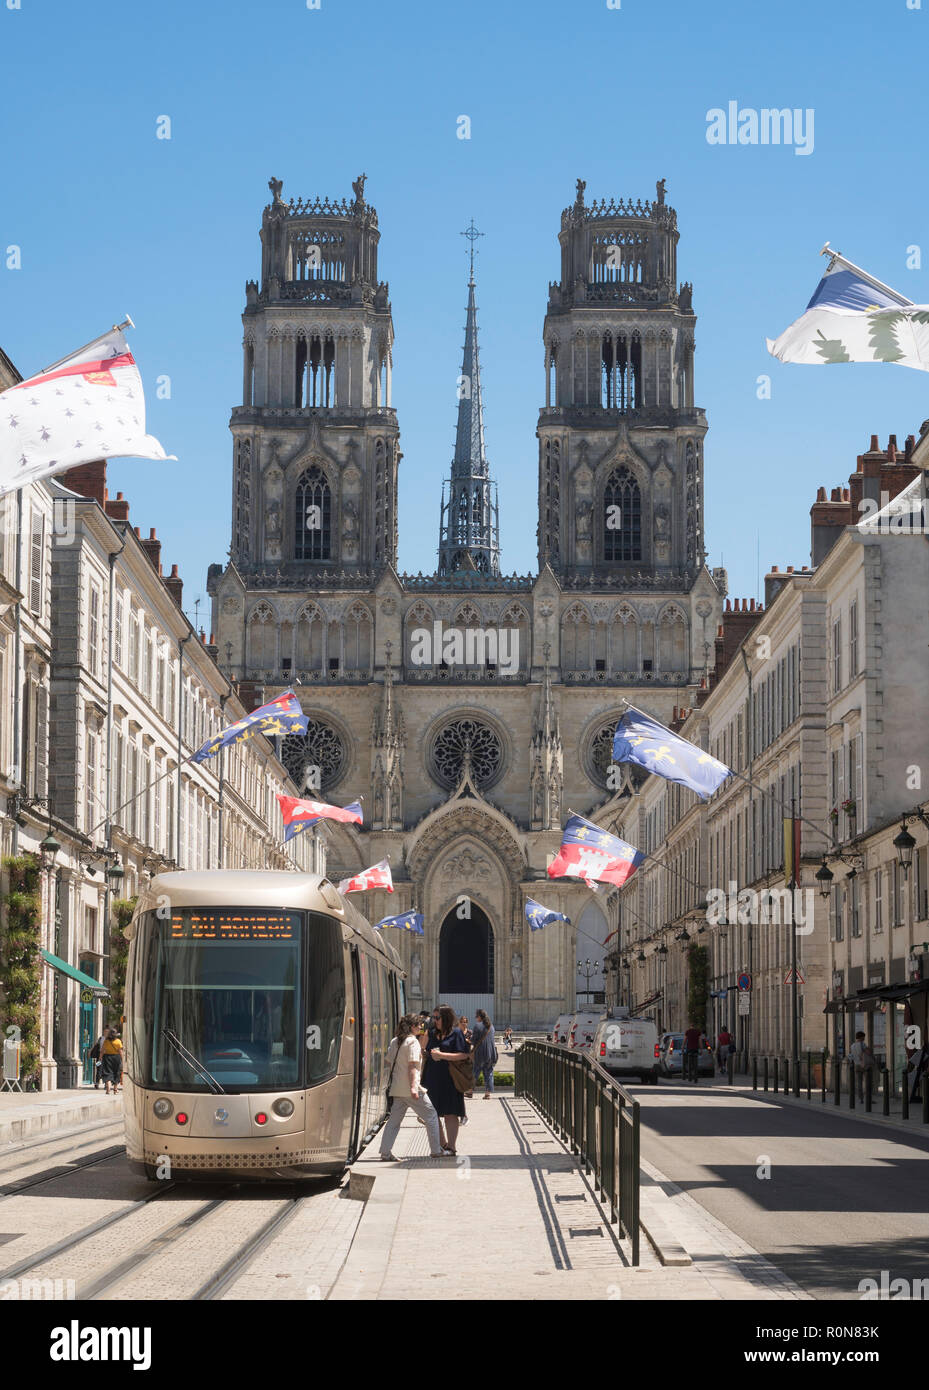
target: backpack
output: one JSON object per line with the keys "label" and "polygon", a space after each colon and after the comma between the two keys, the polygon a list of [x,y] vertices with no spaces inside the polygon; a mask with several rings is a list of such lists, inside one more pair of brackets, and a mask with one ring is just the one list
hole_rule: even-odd
{"label": "backpack", "polygon": [[89,1054],[90,1058],[96,1061],[100,1059],[101,1038],[98,1038],[91,1049]]}

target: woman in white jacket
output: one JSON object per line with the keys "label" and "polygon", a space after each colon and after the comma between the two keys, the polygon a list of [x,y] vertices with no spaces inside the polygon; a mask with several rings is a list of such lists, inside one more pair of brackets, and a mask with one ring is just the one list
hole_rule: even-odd
{"label": "woman in white jacket", "polygon": [[423,1026],[419,1018],[412,1015],[405,1015],[399,1021],[396,1037],[391,1041],[387,1056],[389,1082],[388,1093],[392,1101],[387,1121],[382,1132],[379,1157],[384,1161],[396,1161],[391,1150],[408,1106],[425,1124],[429,1138],[431,1157],[444,1157],[441,1145],[438,1115],[426,1091],[421,1085],[423,1058],[418,1035]]}

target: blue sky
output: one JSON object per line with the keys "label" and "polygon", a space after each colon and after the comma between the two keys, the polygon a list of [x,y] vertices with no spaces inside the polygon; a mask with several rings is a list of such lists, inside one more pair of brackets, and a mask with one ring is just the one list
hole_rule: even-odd
{"label": "blue sky", "polygon": [[[147,387],[149,428],[180,461],[111,463],[109,487],[130,497],[132,523],[159,531],[165,564],[179,563],[191,616],[210,562],[225,560],[230,535],[230,408],[240,401],[243,285],[260,271],[258,229],[271,175],[283,178],[285,196],[347,196],[362,169],[381,224],[380,274],[389,281],[396,336],[393,385],[401,432],[400,568],[433,570],[441,487],[453,454],[456,396],[467,292],[466,228],[472,216],[483,232],[477,270],[487,447],[499,493],[505,570],[535,570],[536,422],[544,396],[541,333],[549,282],[560,275],[557,229],[581,175],[589,198],[652,197],[659,176],[680,219],[679,278],[693,281],[697,320],[696,401],[706,409],[706,538],[710,564],[726,563],[733,596],[758,597],[757,566],[809,563],[809,509],[818,485],[844,482],[872,434],[906,436],[929,414],[929,379],[895,366],[785,367],[763,345],[802,312],[826,262],[816,255],[825,240],[917,302],[929,301],[927,272],[905,266],[927,225],[923,120],[915,81],[929,38],[929,7],[908,10],[906,0],[783,0],[776,6],[685,0],[589,0],[446,4],[360,0],[267,0],[114,4],[0,0],[0,96],[6,133],[0,247],[21,246],[22,269],[0,268],[0,343],[25,375],[44,367],[130,312],[138,328],[129,336]],[[709,146],[706,112],[733,99],[742,106],[814,109],[814,152],[804,157],[789,147]],[[155,378],[171,375],[171,401],[155,400]],[[160,115],[171,116],[172,140],[155,139]],[[757,399],[758,375],[771,376],[771,400]],[[471,117],[471,140],[456,138],[459,115]]]}

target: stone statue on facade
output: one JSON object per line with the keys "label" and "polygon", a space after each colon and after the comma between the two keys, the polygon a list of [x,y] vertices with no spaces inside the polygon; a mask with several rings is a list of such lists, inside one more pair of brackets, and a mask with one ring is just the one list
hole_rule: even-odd
{"label": "stone statue on facade", "polygon": [[352,182],[352,187],[355,198],[356,205],[360,206],[364,204],[364,188],[366,180],[366,174],[362,173],[357,180]]}
{"label": "stone statue on facade", "polygon": [[269,181],[268,186],[272,193],[274,206],[283,203],[281,196],[283,185],[283,181],[272,177]]}
{"label": "stone statue on facade", "polygon": [[512,991],[513,996],[516,997],[521,993],[523,966],[522,956],[520,952],[514,952],[511,958],[511,969]]}
{"label": "stone statue on facade", "polygon": [[422,961],[419,952],[413,952],[411,959],[410,982],[411,994],[421,995],[422,991],[421,983],[422,977]]}
{"label": "stone statue on facade", "polygon": [[663,206],[665,203],[666,181],[664,178],[658,180],[656,186],[657,200],[658,206]]}

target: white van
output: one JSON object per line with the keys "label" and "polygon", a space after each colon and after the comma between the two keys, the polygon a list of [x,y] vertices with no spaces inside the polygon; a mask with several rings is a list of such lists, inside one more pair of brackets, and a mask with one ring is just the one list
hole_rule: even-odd
{"label": "white van", "polygon": [[568,1046],[574,1049],[587,1052],[591,1050],[598,1027],[604,1015],[602,1008],[593,1010],[579,1010],[572,1016],[568,1036]]}
{"label": "white van", "polygon": [[638,1075],[643,1083],[657,1084],[659,1072],[659,1049],[657,1029],[653,1020],[629,1017],[626,1010],[617,1009],[613,1015],[609,1014],[601,1020],[594,1039],[592,1055],[612,1076]]}
{"label": "white van", "polygon": [[572,1019],[572,1015],[568,1014],[562,1014],[556,1019],[551,1036],[551,1042],[558,1044],[566,1044]]}

